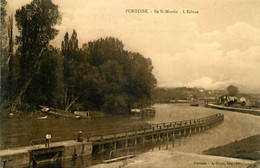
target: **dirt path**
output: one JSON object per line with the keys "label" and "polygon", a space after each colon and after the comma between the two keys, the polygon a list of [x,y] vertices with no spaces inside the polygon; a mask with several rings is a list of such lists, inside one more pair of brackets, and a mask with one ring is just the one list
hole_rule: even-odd
{"label": "dirt path", "polygon": [[101,164],[92,166],[91,168],[110,168],[114,167],[135,168],[175,168],[210,168],[214,167],[215,168],[245,168],[252,164],[256,163],[256,161],[238,159],[225,157],[213,156],[205,155],[190,153],[179,152],[175,151],[161,150],[162,151],[148,152],[126,161],[117,162],[109,164]]}

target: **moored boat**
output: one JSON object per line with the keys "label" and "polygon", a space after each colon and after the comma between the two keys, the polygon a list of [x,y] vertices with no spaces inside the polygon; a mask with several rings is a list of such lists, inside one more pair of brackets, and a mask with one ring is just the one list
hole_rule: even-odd
{"label": "moored boat", "polygon": [[43,116],[41,117],[37,117],[38,120],[42,120],[47,119],[47,116]]}

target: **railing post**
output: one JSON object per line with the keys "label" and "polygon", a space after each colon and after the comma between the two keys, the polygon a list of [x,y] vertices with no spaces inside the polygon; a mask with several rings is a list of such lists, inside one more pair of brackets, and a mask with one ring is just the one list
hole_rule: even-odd
{"label": "railing post", "polygon": [[135,140],[134,145],[136,148],[137,142],[137,131],[135,129]]}
{"label": "railing post", "polygon": [[162,132],[159,132],[158,137],[159,145],[159,149],[160,151],[161,140],[160,133]]}
{"label": "railing post", "polygon": [[167,129],[166,142],[166,149],[168,149],[168,145],[169,137],[168,138],[169,134],[168,136],[169,131],[168,133],[169,129],[168,128],[169,126],[167,124]]}
{"label": "railing post", "polygon": [[144,127],[144,134],[143,132],[142,143],[144,147],[144,145],[145,141],[144,143],[145,139],[145,132],[146,132]]}
{"label": "railing post", "polygon": [[175,137],[175,133],[173,131],[172,138],[172,147],[174,147]]}
{"label": "railing post", "polygon": [[116,150],[117,149],[116,144],[116,133],[114,133],[114,150]]}
{"label": "railing post", "polygon": [[125,134],[126,137],[125,148],[129,147],[128,146],[128,135],[126,130],[126,136]]}

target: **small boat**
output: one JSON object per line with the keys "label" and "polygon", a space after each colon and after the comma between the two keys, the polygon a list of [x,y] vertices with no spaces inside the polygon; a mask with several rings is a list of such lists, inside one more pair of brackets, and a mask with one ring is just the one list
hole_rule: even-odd
{"label": "small boat", "polygon": [[81,119],[81,116],[78,115],[74,118],[78,119]]}
{"label": "small boat", "polygon": [[47,119],[47,116],[42,116],[44,117],[37,117],[38,120],[42,120]]}

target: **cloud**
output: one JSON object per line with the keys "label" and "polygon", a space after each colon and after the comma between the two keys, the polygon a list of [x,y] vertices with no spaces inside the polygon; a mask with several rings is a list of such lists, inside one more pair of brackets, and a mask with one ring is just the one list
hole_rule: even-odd
{"label": "cloud", "polygon": [[[54,3],[58,4],[60,10],[63,15],[63,20],[61,25],[56,26],[60,33],[51,44],[59,47],[65,33],[67,30],[70,34],[74,28],[77,31],[80,44],[103,37],[112,36],[119,38],[125,45],[125,49],[139,52],[145,56],[152,59],[154,67],[154,74],[158,82],[158,86],[199,86],[214,89],[225,89],[228,84],[234,84],[238,85],[246,91],[256,92],[260,92],[260,27],[259,22],[255,22],[260,16],[259,9],[256,5],[249,3],[244,3],[243,1],[222,3],[215,1],[217,3],[190,2],[166,0],[160,3],[146,0],[142,1],[108,1],[102,0],[98,1],[74,0],[53,0]],[[199,10],[199,15],[148,14],[130,14],[125,12],[126,9],[137,9],[144,9],[190,9]],[[21,1],[11,0],[8,3],[10,11],[14,11],[31,0]],[[246,15],[240,11],[250,10]],[[236,11],[229,17],[231,11]],[[215,13],[222,9],[222,13]]]}
{"label": "cloud", "polygon": [[[236,23],[233,25],[228,25],[224,31],[215,31],[199,34],[199,36],[203,38],[196,44],[194,44],[192,49],[187,49],[172,55],[162,57],[168,61],[163,63],[157,62],[159,67],[156,68],[156,74],[160,74],[160,78],[164,78],[164,80],[158,80],[161,85],[166,86],[180,86],[180,85],[192,87],[202,87],[210,89],[225,89],[228,85],[233,84],[241,87],[243,91],[258,92],[260,91],[260,41],[260,29],[252,27],[252,26],[246,23]],[[167,72],[171,74],[167,76],[162,74]]]}

